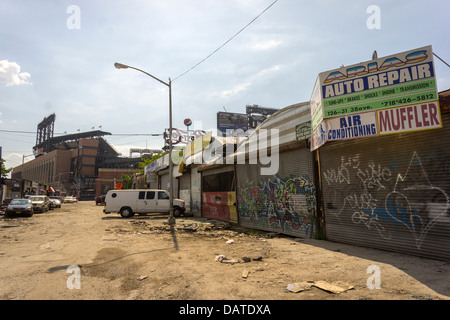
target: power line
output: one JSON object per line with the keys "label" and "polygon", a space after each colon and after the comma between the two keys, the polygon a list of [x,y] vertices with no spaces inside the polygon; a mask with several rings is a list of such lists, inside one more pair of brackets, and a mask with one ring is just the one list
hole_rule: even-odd
{"label": "power line", "polygon": [[272,3],[257,16],[252,20],[245,26],[229,39],[219,47],[195,65],[183,73],[173,79],[172,82],[178,79],[186,74],[195,68],[209,58],[227,44],[244,30],[256,20],[269,9],[279,0],[276,0]]}
{"label": "power line", "polygon": [[22,131],[6,130],[0,130],[0,132],[13,133],[21,133],[32,134],[36,134],[36,131],[30,132],[32,131]]}
{"label": "power line", "polygon": [[436,54],[433,52],[433,56],[434,55],[445,64],[446,64],[449,68],[450,66],[447,62],[442,59]]}
{"label": "power line", "polygon": [[[162,133],[149,133],[151,134],[143,133],[133,133],[127,134],[123,133],[119,133],[117,134],[113,133],[110,135],[117,136],[161,136],[164,134]],[[11,133],[19,133],[32,134],[36,134],[36,131],[28,131],[10,130],[0,130],[0,132]],[[68,133],[56,133],[54,134],[61,135],[65,135]]]}

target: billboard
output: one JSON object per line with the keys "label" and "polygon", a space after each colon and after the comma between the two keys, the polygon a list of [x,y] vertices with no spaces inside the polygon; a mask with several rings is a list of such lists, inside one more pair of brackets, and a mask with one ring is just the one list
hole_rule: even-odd
{"label": "billboard", "polygon": [[437,103],[438,97],[435,75],[433,56],[431,45],[424,47],[348,66],[320,73],[316,81],[311,98],[312,131],[314,130],[322,120],[346,115],[413,104],[432,102]]}
{"label": "billboard", "polygon": [[241,129],[244,131],[248,131],[248,115],[246,114],[235,113],[223,112],[217,112],[217,129],[221,132],[224,137],[228,130],[234,130]]}

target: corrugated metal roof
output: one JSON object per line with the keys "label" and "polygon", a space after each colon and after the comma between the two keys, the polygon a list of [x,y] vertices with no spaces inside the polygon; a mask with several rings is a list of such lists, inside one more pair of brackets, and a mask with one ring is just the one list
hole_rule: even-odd
{"label": "corrugated metal roof", "polygon": [[[277,129],[278,131],[279,147],[289,144],[296,141],[296,136],[295,127],[300,124],[307,122],[311,120],[310,107],[309,101],[288,106],[276,112],[257,127],[241,145],[239,145],[235,155],[245,153],[249,146],[252,142],[252,138],[258,137],[259,142],[265,142],[267,136],[267,141],[271,141],[272,138],[271,133],[273,133],[272,129]],[[264,133],[268,136],[261,135],[261,130],[268,130]],[[270,143],[268,143],[268,147],[271,147]]]}

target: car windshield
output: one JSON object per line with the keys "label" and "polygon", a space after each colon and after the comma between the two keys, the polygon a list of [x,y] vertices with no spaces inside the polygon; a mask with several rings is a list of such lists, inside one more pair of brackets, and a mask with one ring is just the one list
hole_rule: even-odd
{"label": "car windshield", "polygon": [[44,197],[30,197],[30,200],[35,201],[44,201]]}
{"label": "car windshield", "polygon": [[30,200],[24,199],[15,199],[10,202],[10,205],[23,205],[30,204],[31,202]]}

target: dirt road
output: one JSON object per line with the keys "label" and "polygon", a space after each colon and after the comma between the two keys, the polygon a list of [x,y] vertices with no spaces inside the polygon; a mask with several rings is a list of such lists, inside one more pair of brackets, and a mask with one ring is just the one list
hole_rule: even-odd
{"label": "dirt road", "polygon": [[156,215],[136,216],[131,219],[124,219],[115,214],[105,215],[94,202],[80,202],[76,204],[64,204],[62,208],[28,218],[6,218],[0,215],[0,300],[14,299],[77,300],[81,299],[208,300],[301,300],[320,299],[363,300],[393,299],[397,300],[450,299],[450,263],[319,240],[304,240],[247,229],[231,228],[226,224],[203,219],[178,218],[175,228],[171,229],[167,224],[167,216]]}

